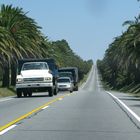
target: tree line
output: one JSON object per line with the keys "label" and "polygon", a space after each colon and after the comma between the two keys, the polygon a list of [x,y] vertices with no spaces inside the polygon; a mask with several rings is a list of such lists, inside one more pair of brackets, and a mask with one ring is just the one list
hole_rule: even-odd
{"label": "tree line", "polygon": [[1,5],[0,12],[0,81],[2,81],[2,87],[8,87],[12,84],[14,86],[16,82],[17,64],[17,63],[19,59],[42,58],[53,58],[57,61],[56,62],[59,67],[70,66],[75,66],[79,68],[79,72],[81,80],[83,78],[84,74],[87,74],[91,67],[93,63],[92,60],[85,61],[80,57],[76,54],[73,51],[70,47],[67,41],[63,39],[62,40],[54,41],[49,41],[47,37],[41,32],[41,28],[35,21],[35,20],[27,16],[27,13],[24,12],[22,8],[16,7],[11,6],[13,5]]}
{"label": "tree line", "polygon": [[135,18],[135,19],[131,21],[125,21],[123,25],[126,26],[127,24],[127,30],[119,36],[114,39],[114,40],[109,46],[105,53],[103,60],[98,60],[97,63],[99,70],[102,76],[103,81],[107,84],[110,88],[119,90],[124,91],[136,93],[140,92],[140,16],[136,17]]}

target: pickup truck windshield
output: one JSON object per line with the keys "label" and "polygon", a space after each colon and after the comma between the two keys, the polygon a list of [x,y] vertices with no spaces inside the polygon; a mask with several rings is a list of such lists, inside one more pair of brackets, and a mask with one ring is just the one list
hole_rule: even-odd
{"label": "pickup truck windshield", "polygon": [[46,63],[42,62],[31,62],[27,63],[24,63],[22,69],[23,70],[38,70],[45,69],[43,70],[48,69],[48,65]]}
{"label": "pickup truck windshield", "polygon": [[58,79],[58,83],[70,83],[70,80],[68,79]]}

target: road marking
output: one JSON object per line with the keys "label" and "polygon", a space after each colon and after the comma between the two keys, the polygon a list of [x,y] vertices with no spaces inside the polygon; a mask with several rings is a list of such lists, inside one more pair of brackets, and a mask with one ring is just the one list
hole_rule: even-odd
{"label": "road marking", "polygon": [[46,106],[42,108],[43,110],[49,107],[50,106]]}
{"label": "road marking", "polygon": [[55,102],[60,100],[60,98],[62,99],[68,95],[64,95],[62,96],[54,99],[39,107],[35,109],[30,112],[29,112],[26,114],[25,114],[22,116],[16,119],[1,127],[0,128],[0,132],[1,134],[4,130],[8,129],[15,124],[24,119],[28,117],[34,113],[35,113],[41,110],[41,109],[46,107]]}
{"label": "road marking", "polygon": [[0,99],[0,102],[8,101],[14,99],[12,98],[9,98],[5,99]]}
{"label": "road marking", "polygon": [[18,125],[13,125],[9,127],[0,132],[0,135],[2,135],[6,133],[8,131],[12,129]]}
{"label": "road marking", "polygon": [[106,91],[107,93],[120,103],[132,116],[139,122],[140,122],[140,117],[134,112],[126,105],[119,99],[115,96],[109,92]]}
{"label": "road marking", "polygon": [[93,65],[92,67],[85,82],[81,85],[80,89],[83,89],[85,87],[89,80],[92,74],[93,70]]}
{"label": "road marking", "polygon": [[64,99],[62,98],[57,99],[60,100],[60,101]]}

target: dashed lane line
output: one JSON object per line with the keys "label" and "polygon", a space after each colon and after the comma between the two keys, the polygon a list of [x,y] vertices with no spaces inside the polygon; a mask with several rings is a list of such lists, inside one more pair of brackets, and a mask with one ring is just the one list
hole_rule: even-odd
{"label": "dashed lane line", "polygon": [[16,127],[18,125],[11,125],[11,126],[7,128],[0,132],[0,135],[2,135],[9,131],[10,130]]}
{"label": "dashed lane line", "polygon": [[49,105],[53,104],[54,102],[62,100],[63,98],[67,96],[68,95],[64,95],[60,97],[54,99],[39,107],[35,109],[30,112],[29,112],[26,114],[25,114],[22,116],[12,121],[5,125],[0,127],[0,135],[2,135],[8,131],[12,129],[17,125],[15,124],[26,118],[35,113],[41,111],[39,110],[45,109],[49,107]]}

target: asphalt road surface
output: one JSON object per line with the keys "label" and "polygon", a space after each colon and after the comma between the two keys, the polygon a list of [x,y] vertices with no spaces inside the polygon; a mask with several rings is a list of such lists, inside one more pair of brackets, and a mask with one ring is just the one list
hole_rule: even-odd
{"label": "asphalt road surface", "polygon": [[71,94],[67,92],[63,92],[56,96],[50,98],[46,93],[38,94],[30,98],[19,98],[13,97],[0,99],[0,140],[140,140],[140,134],[139,121],[133,113],[128,110],[118,101],[108,93],[102,89],[99,81],[96,68],[93,68],[86,82],[78,91]]}

